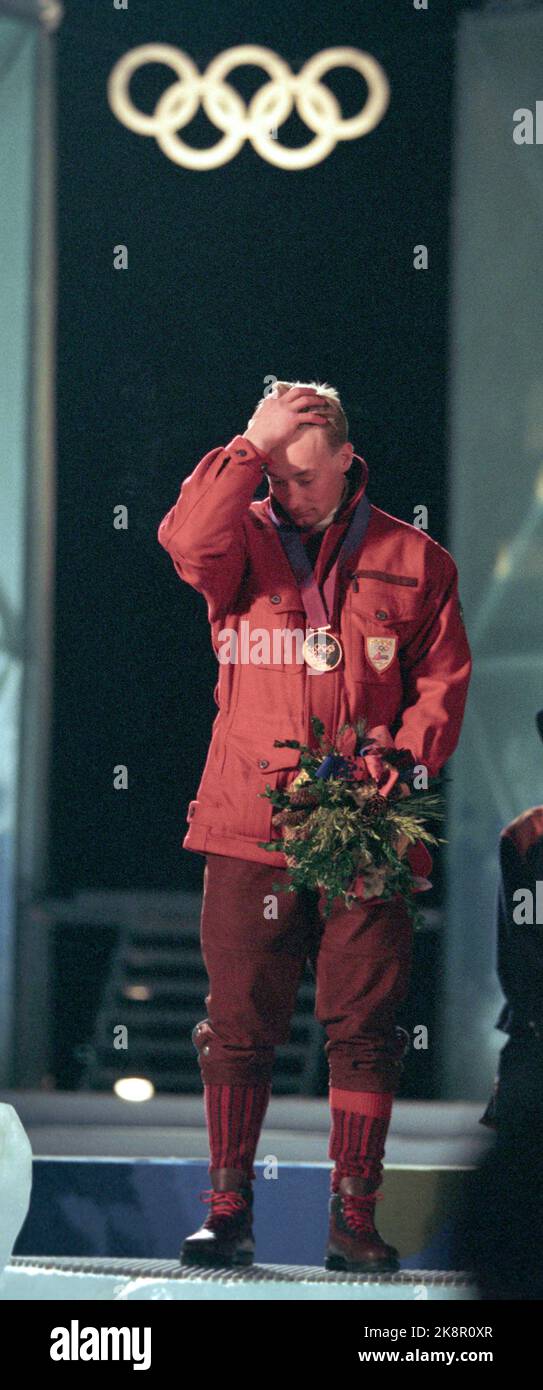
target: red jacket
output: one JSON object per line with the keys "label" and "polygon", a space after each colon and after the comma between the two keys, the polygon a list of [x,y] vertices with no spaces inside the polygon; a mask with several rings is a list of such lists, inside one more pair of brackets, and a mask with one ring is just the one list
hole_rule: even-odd
{"label": "red jacket", "polygon": [[[338,622],[333,626],[341,641],[345,659],[336,669],[310,676],[300,650],[280,637],[277,629],[296,629],[305,635],[308,625],[300,594],[269,511],[269,500],[251,501],[262,476],[263,454],[241,435],[207,453],[183,483],[178,500],[161,522],[157,538],[170,555],[179,576],[206,598],[214,653],[225,650],[221,629],[233,629],[242,640],[242,623],[252,642],[268,632],[273,641],[263,664],[241,659],[221,663],[213,697],[218,707],[207,757],[195,799],[190,802],[183,848],[198,852],[210,852],[287,867],[283,852],[262,850],[257,842],[278,838],[271,825],[272,803],[258,792],[291,784],[299,767],[299,750],[274,747],[274,739],[296,739],[315,747],[309,716],[318,715],[333,738],[343,722],[363,716],[382,742],[405,748],[435,776],[453,752],[459,738],[472,663],[458,598],[456,566],[449,552],[422,531],[372,505],[366,536],[346,565],[338,595]],[[352,489],[336,519],[326,528],[315,567],[317,583],[325,576],[327,563],[367,484],[367,465],[354,459],[348,474]],[[396,653],[383,670],[372,664],[372,637],[396,638],[385,649]]]}

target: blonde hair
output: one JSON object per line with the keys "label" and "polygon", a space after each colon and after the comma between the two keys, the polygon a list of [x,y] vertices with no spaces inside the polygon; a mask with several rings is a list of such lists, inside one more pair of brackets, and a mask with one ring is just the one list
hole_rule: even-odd
{"label": "blonde hair", "polygon": [[315,389],[320,395],[324,396],[333,403],[330,413],[330,422],[324,427],[331,452],[336,452],[348,439],[348,422],[340,400],[339,394],[333,386],[315,381],[308,382],[275,380],[271,391],[267,392],[259,401],[256,409],[271,395],[281,395],[293,387],[310,387]]}

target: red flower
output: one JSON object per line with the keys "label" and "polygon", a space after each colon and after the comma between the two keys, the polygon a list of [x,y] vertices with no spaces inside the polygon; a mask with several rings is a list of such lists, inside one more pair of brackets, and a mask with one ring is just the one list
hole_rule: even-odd
{"label": "red flower", "polygon": [[352,761],[352,775],[354,780],[358,782],[370,780],[370,774],[367,764],[366,757],[358,756]]}
{"label": "red flower", "polygon": [[426,845],[419,840],[415,844],[408,846],[407,855],[411,869],[415,875],[423,878],[428,876],[433,867],[433,859]]}

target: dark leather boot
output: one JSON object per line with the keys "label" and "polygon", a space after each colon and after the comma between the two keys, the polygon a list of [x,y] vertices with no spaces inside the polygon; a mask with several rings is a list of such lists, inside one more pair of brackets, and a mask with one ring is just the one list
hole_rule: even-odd
{"label": "dark leather boot", "polygon": [[398,1250],[383,1241],[374,1225],[374,1211],[376,1201],[382,1199],[382,1194],[367,1189],[372,1186],[368,1180],[358,1177],[342,1177],[339,1183],[339,1190],[330,1198],[330,1227],[324,1267],[329,1270],[339,1270],[357,1273],[371,1273],[396,1272],[399,1268]]}
{"label": "dark leather boot", "polygon": [[180,1254],[180,1263],[223,1267],[252,1264],[254,1256],[254,1240],[252,1226],[253,1194],[251,1180],[245,1171],[230,1168],[210,1170],[212,1187],[201,1194],[202,1200],[211,1204],[209,1214],[199,1229],[184,1240]]}

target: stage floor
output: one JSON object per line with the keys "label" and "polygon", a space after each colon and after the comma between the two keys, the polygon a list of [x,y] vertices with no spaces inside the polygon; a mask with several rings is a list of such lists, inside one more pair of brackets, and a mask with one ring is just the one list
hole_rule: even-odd
{"label": "stage floor", "polygon": [[319,1267],[256,1264],[249,1269],[231,1270],[183,1269],[174,1261],[71,1259],[32,1259],[21,1257],[12,1259],[0,1284],[0,1299],[31,1301],[96,1300],[125,1301],[165,1300],[298,1301],[302,1300],[441,1301],[477,1301],[478,1295],[476,1285],[462,1272],[402,1271],[395,1275],[370,1276],[330,1273]]}

